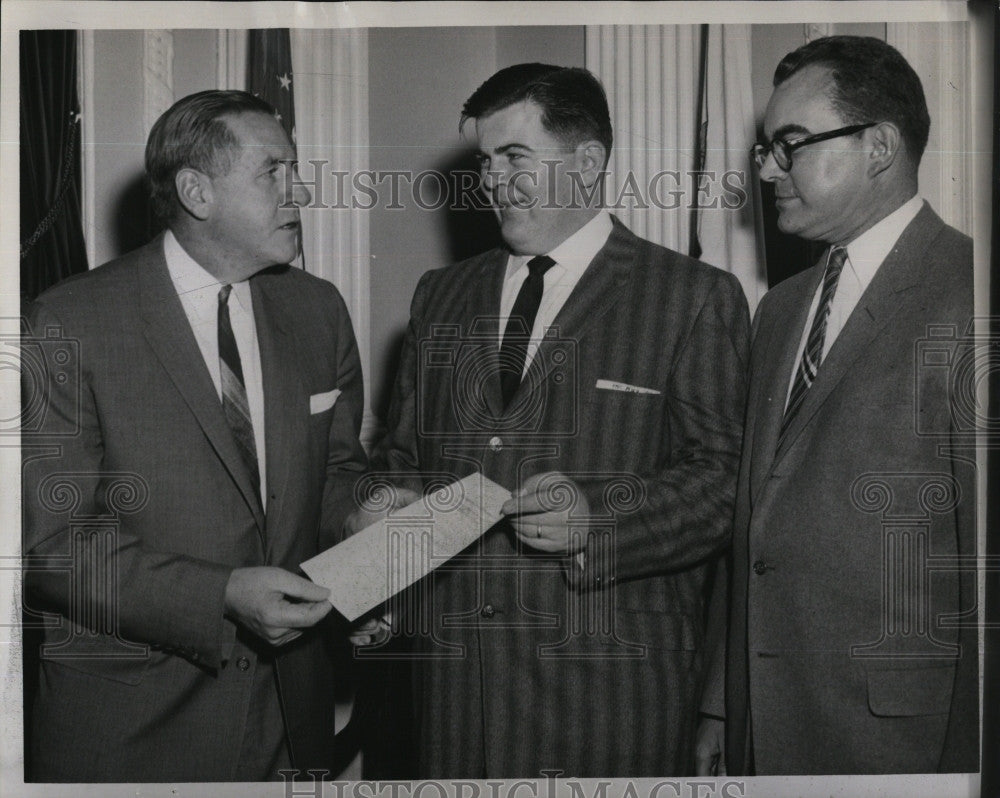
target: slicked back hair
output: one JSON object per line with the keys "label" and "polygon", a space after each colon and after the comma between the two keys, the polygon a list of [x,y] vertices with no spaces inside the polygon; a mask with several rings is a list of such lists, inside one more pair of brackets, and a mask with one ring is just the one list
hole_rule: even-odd
{"label": "slicked back hair", "polygon": [[239,143],[223,117],[249,113],[263,113],[273,117],[275,109],[268,103],[246,92],[236,91],[209,90],[186,96],[175,103],[156,121],[150,133],[145,150],[146,178],[154,211],[160,219],[169,222],[180,208],[176,195],[175,177],[182,168],[192,168],[214,177],[227,174],[232,165],[233,150]]}

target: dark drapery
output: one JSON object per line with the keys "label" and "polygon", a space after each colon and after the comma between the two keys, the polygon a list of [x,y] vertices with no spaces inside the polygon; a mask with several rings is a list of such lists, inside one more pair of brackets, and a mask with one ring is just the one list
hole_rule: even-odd
{"label": "dark drapery", "polygon": [[21,298],[30,301],[47,288],[72,274],[88,268],[81,221],[80,178],[80,120],[77,90],[77,35],[75,31],[33,30],[20,32],[20,192]]}
{"label": "dark drapery", "polygon": [[248,86],[250,92],[274,106],[278,113],[279,120],[294,144],[295,140],[295,126],[292,64],[289,32],[287,28],[274,29],[253,29],[248,32]]}

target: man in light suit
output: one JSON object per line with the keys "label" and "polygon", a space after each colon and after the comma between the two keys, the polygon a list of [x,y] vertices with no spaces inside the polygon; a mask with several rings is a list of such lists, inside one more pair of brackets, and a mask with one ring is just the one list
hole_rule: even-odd
{"label": "man in light suit", "polygon": [[25,408],[39,407],[37,424],[27,415],[22,441],[26,608],[59,614],[45,629],[38,692],[28,724],[27,778],[32,781],[250,781],[280,778],[281,768],[328,769],[335,763],[331,631],[318,625],[331,608],[326,591],[294,572],[299,563],[334,543],[353,504],[353,482],[367,464],[358,440],[363,401],[359,358],[346,307],[334,286],[286,265],[299,248],[299,209],[310,197],[293,179],[295,152],[269,105],[243,92],[208,91],[180,99],[154,124],[145,154],[153,201],[169,229],[144,247],[43,293],[33,308],[23,352],[38,368],[25,368]]}
{"label": "man in light suit", "polygon": [[814,41],[787,55],[778,66],[763,126],[767,142],[753,148],[761,178],[774,183],[780,230],[830,245],[818,264],[775,287],[763,300],[755,317],[746,429],[738,489],[725,667],[715,668],[702,708],[708,716],[699,735],[699,770],[705,774],[721,764],[728,774],[858,774],[978,770],[977,655],[975,616],[958,617],[974,607],[975,517],[974,444],[968,419],[957,409],[973,389],[969,342],[973,278],[971,240],[944,223],[918,195],[917,173],[930,122],[919,78],[898,52],[878,39],[838,36]]}
{"label": "man in light suit", "polygon": [[600,206],[600,186],[613,138],[607,103],[601,84],[585,70],[526,63],[499,71],[468,98],[462,122],[474,121],[485,189],[494,205],[506,246],[424,275],[415,292],[385,437],[372,463],[400,488],[397,505],[413,498],[413,492],[479,471],[513,492],[500,524],[422,583],[415,656],[416,732],[420,777],[535,777],[554,770],[573,777],[686,774],[691,766],[702,641],[703,591],[712,560],[728,543],[742,423],[749,320],[743,293],[735,277],[636,237]]}

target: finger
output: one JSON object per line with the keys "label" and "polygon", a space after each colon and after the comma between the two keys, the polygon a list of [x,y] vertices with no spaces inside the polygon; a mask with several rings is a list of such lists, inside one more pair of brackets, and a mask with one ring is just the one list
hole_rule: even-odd
{"label": "finger", "polygon": [[277,646],[282,646],[301,636],[302,632],[297,630],[290,630],[281,635],[276,639],[272,641],[272,645]]}
{"label": "finger", "polygon": [[555,472],[547,472],[529,476],[503,505],[501,510],[504,515],[516,515],[520,513],[535,512],[543,508],[536,494],[538,487],[544,480],[548,480],[559,475]]}
{"label": "finger", "polygon": [[517,496],[535,493],[541,483],[549,483],[562,478],[562,474],[558,472],[553,471],[538,473],[530,476],[521,483],[520,488],[514,495]]}
{"label": "finger", "polygon": [[510,516],[534,515],[551,512],[551,508],[544,504],[544,496],[538,493],[530,492],[510,499],[505,502],[501,509],[504,514]]}
{"label": "finger", "polygon": [[700,777],[710,776],[715,776],[715,763],[717,755],[706,754],[701,752],[696,752],[696,775]]}
{"label": "finger", "polygon": [[269,587],[284,594],[288,597],[308,602],[319,602],[328,598],[330,594],[329,590],[307,579],[282,569],[274,568],[271,573]]}
{"label": "finger", "polygon": [[520,541],[532,548],[549,553],[559,553],[565,550],[565,545],[560,542],[542,537],[537,537],[532,534],[526,535],[518,534],[517,536]]}
{"label": "finger", "polygon": [[352,631],[352,633],[366,634],[370,634],[376,631],[379,626],[379,620],[376,618],[369,618],[362,623],[356,626]]}
{"label": "finger", "polygon": [[332,609],[332,604],[326,601],[316,602],[284,603],[274,609],[267,619],[270,627],[306,628],[314,625],[324,618]]}
{"label": "finger", "polygon": [[398,509],[410,505],[420,500],[421,496],[418,492],[407,488],[398,488],[393,501],[393,505],[394,509]]}

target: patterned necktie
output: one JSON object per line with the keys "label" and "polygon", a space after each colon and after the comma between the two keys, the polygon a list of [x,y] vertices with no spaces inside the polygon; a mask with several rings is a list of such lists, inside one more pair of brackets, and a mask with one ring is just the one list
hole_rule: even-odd
{"label": "patterned necktie", "polygon": [[528,263],[529,274],[519,290],[506,326],[500,352],[500,374],[503,402],[505,407],[509,404],[521,382],[531,332],[543,293],[545,272],[556,263],[552,258],[543,255],[533,257]]}
{"label": "patterned necktie", "polygon": [[219,293],[218,320],[218,341],[223,410],[241,455],[249,470],[252,484],[259,498],[260,478],[253,427],[250,413],[240,357],[230,319],[228,300],[232,289],[232,285],[223,285]]}
{"label": "patterned necktie", "polygon": [[847,259],[847,250],[837,246],[830,251],[824,275],[820,298],[796,374],[785,411],[779,436],[779,444],[817,375],[822,358],[827,324],[832,302],[843,267]]}

